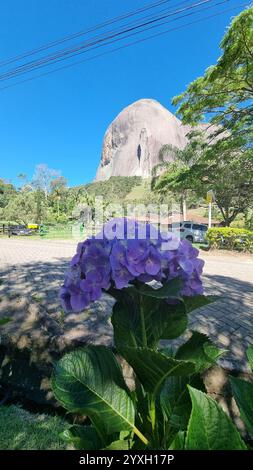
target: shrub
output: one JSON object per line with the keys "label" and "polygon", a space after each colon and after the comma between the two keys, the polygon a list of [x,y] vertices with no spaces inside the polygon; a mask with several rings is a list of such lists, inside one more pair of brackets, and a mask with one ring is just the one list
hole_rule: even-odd
{"label": "shrub", "polygon": [[242,251],[246,251],[253,252],[253,232],[245,229],[225,227],[219,228],[212,228],[208,230],[206,237],[211,247],[219,249],[224,249]]}

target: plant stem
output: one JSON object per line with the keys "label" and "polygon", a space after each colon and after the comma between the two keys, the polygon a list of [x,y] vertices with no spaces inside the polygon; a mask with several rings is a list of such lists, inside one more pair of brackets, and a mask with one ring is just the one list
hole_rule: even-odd
{"label": "plant stem", "polygon": [[143,347],[147,347],[147,338],[146,334],[145,319],[142,303],[142,300],[140,303],[140,315],[141,323],[142,341],[142,345]]}
{"label": "plant stem", "polygon": [[134,426],[133,430],[134,432],[145,445],[148,445],[148,441],[144,435]]}
{"label": "plant stem", "polygon": [[154,432],[156,423],[156,413],[155,400],[153,396],[151,396],[149,400],[149,411],[151,422],[152,427],[152,431]]}
{"label": "plant stem", "polygon": [[155,398],[153,394],[148,394],[148,400],[149,416],[151,421],[152,431],[152,438],[151,442],[152,448],[159,448],[160,444],[160,439],[158,429],[156,413],[156,402]]}

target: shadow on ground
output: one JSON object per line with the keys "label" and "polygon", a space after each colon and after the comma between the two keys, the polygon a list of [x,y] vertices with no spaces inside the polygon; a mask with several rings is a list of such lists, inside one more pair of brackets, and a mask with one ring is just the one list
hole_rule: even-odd
{"label": "shadow on ground", "polygon": [[228,351],[220,361],[223,366],[230,369],[237,369],[249,371],[245,352],[248,346],[253,345],[253,306],[252,299],[253,287],[252,283],[240,280],[232,277],[219,275],[205,275],[204,280],[206,291],[209,294],[220,296],[220,300],[196,311],[192,315],[190,321],[190,328],[197,330],[206,334],[219,346]]}
{"label": "shadow on ground", "polygon": [[[11,266],[1,271],[0,301],[0,316],[10,316],[13,320],[6,326],[4,335],[6,340],[20,348],[27,348],[40,353],[45,360],[50,360],[50,351],[62,351],[80,344],[91,343],[110,345],[112,341],[112,328],[110,322],[110,314],[114,300],[105,295],[100,301],[94,303],[91,308],[80,314],[74,314],[64,315],[58,299],[60,285],[64,278],[64,274],[69,262],[69,258],[57,258],[52,262],[40,262]],[[245,351],[248,345],[253,344],[253,337],[252,284],[232,277],[219,275],[204,275],[204,283],[208,294],[221,296],[220,300],[191,314],[189,321],[189,327],[207,334],[218,346],[225,348],[228,352],[221,361],[223,366],[234,369],[243,368],[247,369]]]}
{"label": "shadow on ground", "polygon": [[109,316],[113,300],[105,295],[102,300],[93,304],[91,308],[79,314],[64,314],[59,301],[59,290],[64,278],[64,274],[70,259],[59,259],[52,263],[41,263],[10,266],[6,269],[1,271],[0,276],[1,280],[0,293],[1,300],[0,305],[0,316],[8,316],[12,320],[4,329],[3,337],[7,340],[21,349],[28,348],[36,352],[40,351],[46,361],[47,352],[60,350],[86,343],[111,344],[112,332]]}

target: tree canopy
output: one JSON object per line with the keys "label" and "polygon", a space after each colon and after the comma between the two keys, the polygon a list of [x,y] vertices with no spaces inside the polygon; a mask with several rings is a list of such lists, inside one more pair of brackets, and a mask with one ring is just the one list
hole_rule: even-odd
{"label": "tree canopy", "polygon": [[239,137],[243,138],[247,141],[252,141],[253,119],[253,6],[245,10],[233,20],[229,28],[223,38],[220,45],[222,53],[216,64],[208,68],[202,77],[198,78],[191,83],[183,93],[178,96],[173,98],[173,105],[179,105],[177,113],[180,115],[184,123],[195,125],[205,119],[216,125],[216,132],[224,132],[224,129],[228,131],[228,135],[238,138]]}
{"label": "tree canopy", "polygon": [[[202,131],[197,151],[194,158],[188,160],[188,164],[178,166],[176,170],[169,170],[162,175],[157,183],[157,188],[167,188],[179,192],[184,192],[188,189],[194,190],[198,196],[204,196],[209,189],[215,190],[216,202],[224,220],[225,225],[229,225],[239,213],[245,213],[253,204],[253,148],[252,144],[253,130],[253,6],[245,10],[233,20],[220,45],[222,53],[216,64],[208,68],[203,76],[193,81],[182,94],[173,99],[173,105],[179,105],[177,112],[182,119],[183,123],[195,126],[198,131]],[[185,155],[192,152],[192,135],[190,141],[185,150]],[[205,120],[205,125],[198,125]]]}

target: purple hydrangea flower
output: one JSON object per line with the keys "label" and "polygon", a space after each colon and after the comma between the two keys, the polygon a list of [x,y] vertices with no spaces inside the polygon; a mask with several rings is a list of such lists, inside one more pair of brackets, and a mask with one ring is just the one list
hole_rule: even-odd
{"label": "purple hydrangea flower", "polygon": [[154,238],[156,231],[149,223],[139,223],[133,220],[121,219],[114,219],[104,225],[102,232],[78,244],[76,253],[72,259],[60,292],[61,303],[66,312],[78,312],[88,307],[90,303],[99,299],[104,291],[108,291],[111,287],[121,289],[136,281],[145,283],[154,280],[165,283],[177,277],[184,281],[181,294],[185,296],[192,296],[204,293],[201,278],[204,262],[198,258],[198,250],[185,240],[180,241],[177,235],[171,233],[163,234],[158,232],[158,236]]}

